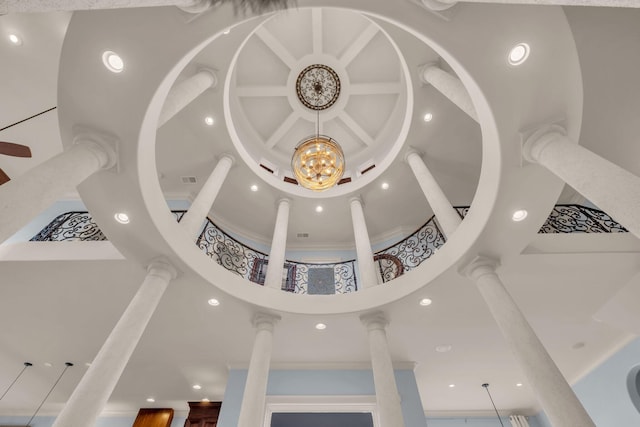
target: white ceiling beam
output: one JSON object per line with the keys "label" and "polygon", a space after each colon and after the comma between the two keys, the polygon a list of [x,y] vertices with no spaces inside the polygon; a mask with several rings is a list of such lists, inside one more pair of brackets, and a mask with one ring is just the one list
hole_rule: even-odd
{"label": "white ceiling beam", "polygon": [[276,146],[282,139],[287,132],[292,128],[295,123],[300,117],[299,112],[293,111],[281,124],[267,140],[264,144],[270,149]]}
{"label": "white ceiling beam", "polygon": [[370,146],[374,143],[374,139],[347,113],[344,110],[338,117],[346,126],[349,130],[353,132],[366,146]]}
{"label": "white ceiling beam", "polygon": [[401,92],[401,86],[400,82],[379,82],[375,83],[370,83],[350,84],[350,95],[364,95],[387,94],[397,94]]}
{"label": "white ceiling beam", "polygon": [[357,37],[355,41],[351,43],[345,51],[340,58],[340,62],[345,69],[351,62],[368,44],[379,31],[378,27],[372,24],[371,24]]}
{"label": "white ceiling beam", "polygon": [[323,48],[323,40],[322,13],[322,9],[318,8],[313,8],[311,13],[312,25],[312,40],[313,54],[316,55],[322,54]]}
{"label": "white ceiling beam", "polygon": [[262,26],[255,33],[274,53],[285,65],[291,69],[294,67],[297,62],[296,58],[292,55],[290,51],[270,32]]}
{"label": "white ceiling beam", "polygon": [[280,97],[288,95],[288,90],[286,86],[243,86],[236,88],[236,95],[239,97]]}

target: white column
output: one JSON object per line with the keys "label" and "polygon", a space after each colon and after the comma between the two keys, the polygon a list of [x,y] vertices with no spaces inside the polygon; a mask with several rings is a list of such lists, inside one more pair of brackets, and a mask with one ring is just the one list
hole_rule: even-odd
{"label": "white column", "polygon": [[101,0],[0,0],[0,15],[8,13],[31,13],[61,11],[92,10],[125,8],[132,7],[176,6],[188,12],[199,13],[205,10],[211,5],[211,0]]}
{"label": "white column", "polygon": [[449,238],[461,223],[461,217],[453,207],[433,176],[427,167],[419,153],[414,150],[410,150],[405,156],[405,160],[410,166],[428,202],[432,209],[445,237]]}
{"label": "white column", "polygon": [[422,67],[420,71],[420,77],[423,82],[431,85],[462,110],[470,117],[477,122],[478,120],[476,111],[470,96],[468,92],[460,80],[455,76],[443,70],[435,64],[431,63]]}
{"label": "white column", "polygon": [[238,422],[237,427],[253,427],[262,426],[264,422],[265,401],[266,395],[272,349],[273,332],[275,324],[280,320],[280,316],[263,313],[258,313],[253,320],[253,324],[257,331],[255,338],[249,367]]}
{"label": "white column", "polygon": [[523,148],[523,154],[526,160],[543,166],[556,175],[593,203],[612,217],[637,237],[640,237],[640,178],[570,140],[565,134],[563,128],[553,126],[540,131],[528,138]]}
{"label": "white column", "polygon": [[271,247],[269,255],[267,270],[265,278],[265,286],[281,290],[283,277],[283,270],[285,262],[285,258],[290,202],[287,198],[279,199],[276,219]]}
{"label": "white column", "polygon": [[385,328],[389,324],[383,313],[379,312],[372,313],[363,315],[360,318],[367,329],[371,356],[372,369],[376,394],[376,398],[380,423],[380,427],[404,427],[404,423],[400,398],[395,380],[393,365],[386,336]]}
{"label": "white column", "polygon": [[422,0],[423,4],[430,9],[435,10],[444,10],[453,6],[459,2],[466,3],[484,3],[507,4],[540,5],[578,6],[613,7],[621,7],[636,8],[640,7],[640,3],[636,0],[459,0]]}
{"label": "white column", "polygon": [[141,286],[91,364],[54,423],[53,427],[84,427],[93,426],[108,400],[157,306],[170,281],[176,277],[176,270],[169,264],[162,261],[155,261],[149,265],[147,275]]}
{"label": "white column", "polygon": [[207,89],[217,86],[217,78],[213,71],[203,69],[194,75],[173,86],[167,96],[158,120],[158,128],[162,126],[179,112],[192,102]]}
{"label": "white column", "polygon": [[20,229],[36,216],[65,194],[74,190],[77,185],[99,170],[114,167],[116,160],[115,150],[97,136],[83,136],[76,138],[76,143],[63,152],[0,186],[0,244]]}
{"label": "white column", "polygon": [[219,160],[214,169],[189,208],[189,209],[181,219],[180,224],[185,230],[189,237],[193,239],[197,238],[197,236],[203,223],[212,207],[215,200],[224,182],[229,171],[234,163],[234,158],[228,154],[223,154]]}
{"label": "white column", "polygon": [[571,388],[547,352],[515,302],[505,288],[495,271],[497,264],[494,260],[478,256],[465,270],[466,274],[474,281],[504,337],[521,366],[533,390],[541,404],[552,425],[558,427],[595,427],[594,423],[590,418]]}
{"label": "white column", "polygon": [[378,275],[376,271],[375,263],[365,219],[362,200],[358,197],[350,198],[350,204],[353,224],[357,263],[363,288],[374,286],[378,285]]}

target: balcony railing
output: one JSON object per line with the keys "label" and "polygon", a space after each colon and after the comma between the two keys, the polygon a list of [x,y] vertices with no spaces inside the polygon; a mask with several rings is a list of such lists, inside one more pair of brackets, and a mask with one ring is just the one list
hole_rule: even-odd
{"label": "balcony railing", "polygon": [[[356,260],[321,264],[305,263],[287,260],[284,267],[282,289],[289,292],[304,294],[334,294],[354,292],[358,289]],[[269,256],[242,243],[220,229],[208,218],[206,224],[196,242],[199,248],[223,267],[252,282],[263,285],[265,279]],[[399,242],[375,253],[375,260],[383,283],[388,282],[417,267],[436,252],[446,241],[433,215],[426,223],[413,233]],[[628,231],[605,213],[596,209],[574,204],[556,205],[538,233],[619,233]],[[30,241],[103,241],[107,239],[88,212],[72,211],[59,215],[34,237]],[[467,215],[470,207],[455,207],[462,219]],[[175,218],[179,222],[186,211],[173,211]]]}

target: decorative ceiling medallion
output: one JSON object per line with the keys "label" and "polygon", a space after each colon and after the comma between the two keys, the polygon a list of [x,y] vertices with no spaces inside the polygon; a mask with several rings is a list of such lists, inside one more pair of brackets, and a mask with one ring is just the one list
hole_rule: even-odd
{"label": "decorative ceiling medallion", "polygon": [[307,107],[313,110],[323,110],[332,106],[337,100],[340,93],[340,81],[337,73],[331,68],[322,64],[315,64],[307,67],[299,74],[296,83],[296,90],[299,100]]}

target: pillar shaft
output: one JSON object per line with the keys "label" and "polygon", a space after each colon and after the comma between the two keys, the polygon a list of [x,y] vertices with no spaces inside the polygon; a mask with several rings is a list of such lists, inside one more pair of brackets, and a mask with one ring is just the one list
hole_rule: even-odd
{"label": "pillar shaft", "polygon": [[410,166],[427,200],[433,211],[445,237],[449,238],[461,223],[461,219],[457,212],[453,207],[422,159],[417,152],[413,151],[408,153],[406,159]]}
{"label": "pillar shaft", "polygon": [[470,96],[468,92],[460,80],[456,76],[452,75],[438,67],[437,65],[429,64],[421,69],[421,78],[423,82],[430,84],[463,111],[476,122],[478,121],[477,114]]}
{"label": "pillar shaft", "polygon": [[540,164],[556,175],[593,203],[612,217],[637,237],[640,237],[640,178],[583,147],[574,143],[557,128],[543,133],[539,136],[535,135],[528,139],[524,147],[524,155],[527,160]]}
{"label": "pillar shaft", "polygon": [[149,266],[147,275],[141,286],[129,305],[112,331],[54,423],[53,427],[82,427],[93,426],[108,400],[158,304],[169,282],[176,274],[175,270],[168,264],[160,262],[154,262]]}
{"label": "pillar shaft", "polygon": [[362,316],[361,320],[368,330],[368,334],[377,405],[380,422],[380,427],[403,427],[404,425],[400,396],[397,390],[392,360],[390,353],[385,330],[387,323],[386,319],[382,313],[374,313]]}
{"label": "pillar shaft", "polygon": [[208,70],[201,70],[201,71],[177,84],[173,87],[168,94],[158,120],[158,128],[162,126],[179,112],[192,102],[207,89],[213,87],[217,84],[217,79],[214,73]]}
{"label": "pillar shaft", "polygon": [[190,238],[196,239],[201,227],[213,205],[214,202],[224,182],[229,171],[234,163],[234,159],[228,155],[223,155],[218,162],[216,166],[187,211],[179,223],[184,229]]}
{"label": "pillar shaft", "polygon": [[362,203],[359,198],[354,198],[350,200],[351,210],[358,267],[363,288],[374,286],[378,285],[378,277],[376,270],[373,253],[366,224]]}
{"label": "pillar shaft", "polygon": [[237,427],[254,427],[263,425],[267,386],[272,349],[273,331],[275,324],[280,318],[276,316],[265,314],[258,314],[254,319],[253,323],[257,331],[254,343],[243,396]]}
{"label": "pillar shaft", "polygon": [[137,0],[133,1],[129,0],[0,0],[0,14],[13,13],[31,13],[61,11],[92,10],[138,7],[177,6],[187,10],[200,4],[202,0]]}
{"label": "pillar shaft", "polygon": [[281,290],[283,277],[283,270],[285,262],[286,245],[290,204],[289,199],[281,199],[278,204],[276,220],[267,269],[265,280],[265,286]]}
{"label": "pillar shaft", "polygon": [[0,243],[3,242],[63,195],[74,190],[76,186],[94,173],[105,167],[111,166],[115,160],[115,154],[105,146],[89,140],[82,140],[65,151],[38,165],[26,173],[11,180],[0,186]]}
{"label": "pillar shaft", "polygon": [[507,343],[518,360],[533,390],[541,404],[552,425],[556,427],[596,427],[531,327],[515,302],[505,288],[495,271],[496,263],[488,259],[478,258],[467,269],[468,276],[474,280],[480,293],[484,299]]}

